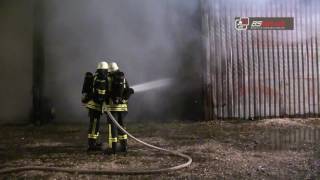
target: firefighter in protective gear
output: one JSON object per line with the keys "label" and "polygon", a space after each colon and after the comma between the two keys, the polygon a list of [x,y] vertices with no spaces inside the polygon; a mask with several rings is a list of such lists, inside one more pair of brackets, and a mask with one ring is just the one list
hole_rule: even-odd
{"label": "firefighter in protective gear", "polygon": [[108,63],[103,61],[103,62],[98,63],[97,69],[95,74],[88,72],[86,73],[82,91],[82,101],[87,109],[88,107],[90,122],[88,132],[88,151],[101,150],[101,144],[97,142],[99,136],[99,132],[100,118],[102,114],[102,108],[103,104],[107,98],[108,80],[107,81],[108,71]]}
{"label": "firefighter in protective gear", "polygon": [[[125,128],[124,125],[124,119],[127,114],[128,110],[128,100],[130,96],[134,93],[133,89],[129,87],[128,81],[126,79],[123,72],[120,71],[118,65],[114,62],[110,63],[109,64],[108,87],[109,97],[105,107],[104,105],[105,110],[111,111],[111,113],[121,126]],[[114,155],[118,150],[121,152],[127,152],[127,135],[125,134],[114,125],[110,119],[108,121],[108,128],[109,132],[108,139],[108,146],[112,151]]]}

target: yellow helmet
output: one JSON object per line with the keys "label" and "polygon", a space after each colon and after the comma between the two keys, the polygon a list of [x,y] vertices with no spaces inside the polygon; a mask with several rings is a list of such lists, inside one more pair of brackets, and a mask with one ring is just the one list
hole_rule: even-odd
{"label": "yellow helmet", "polygon": [[109,64],[107,62],[103,61],[101,62],[99,62],[97,66],[97,69],[108,70],[109,68]]}
{"label": "yellow helmet", "polygon": [[119,68],[117,64],[118,63],[112,62],[110,63],[109,64],[109,71],[112,72],[117,71]]}

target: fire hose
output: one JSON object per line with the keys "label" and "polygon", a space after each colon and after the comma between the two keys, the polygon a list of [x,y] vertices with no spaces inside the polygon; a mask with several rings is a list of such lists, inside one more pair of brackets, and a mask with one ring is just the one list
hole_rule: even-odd
{"label": "fire hose", "polygon": [[139,169],[125,170],[99,170],[85,169],[67,168],[53,167],[31,166],[27,166],[12,168],[8,168],[2,169],[0,170],[0,174],[16,173],[16,172],[36,170],[37,171],[60,172],[69,173],[82,174],[86,174],[109,175],[136,175],[155,174],[169,172],[179,170],[188,166],[192,163],[192,158],[189,156],[179,152],[166,149],[152,145],[141,140],[135,137],[126,131],[117,121],[109,111],[106,111],[108,116],[111,120],[122,132],[126,134],[131,138],[140,143],[150,148],[156,149],[157,150],[166,152],[176,156],[184,158],[186,162],[172,167],[155,169],[148,169],[144,170]]}

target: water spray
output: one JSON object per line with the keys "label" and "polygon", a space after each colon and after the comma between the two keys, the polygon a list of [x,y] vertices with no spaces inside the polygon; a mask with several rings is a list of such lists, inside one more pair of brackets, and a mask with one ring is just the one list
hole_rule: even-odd
{"label": "water spray", "polygon": [[133,88],[136,94],[137,93],[147,91],[158,88],[162,88],[170,86],[172,83],[172,79],[170,78],[164,78],[166,79],[162,79],[148,82],[144,83],[131,86],[131,88]]}

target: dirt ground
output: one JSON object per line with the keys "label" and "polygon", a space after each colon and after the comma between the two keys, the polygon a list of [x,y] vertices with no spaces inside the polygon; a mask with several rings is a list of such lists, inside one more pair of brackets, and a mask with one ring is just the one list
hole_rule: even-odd
{"label": "dirt ground", "polygon": [[[166,148],[180,151],[189,155],[194,159],[191,166],[180,171],[157,175],[131,176],[104,176],[32,171],[0,175],[0,179],[207,179],[320,179],[320,119],[309,118],[311,119],[270,119],[255,121],[231,121],[197,122],[146,123],[138,122],[128,124],[127,129],[137,137],[152,144]],[[136,168],[155,168],[176,165],[184,160],[177,157],[171,156],[164,153],[149,149],[129,139],[129,152],[125,155],[105,155],[101,152],[86,154],[87,124],[52,124],[39,127],[30,126],[5,125],[0,127],[0,169],[8,167],[17,167],[29,165],[37,165],[41,166],[114,170]],[[103,126],[101,140],[105,142],[107,132]]]}

